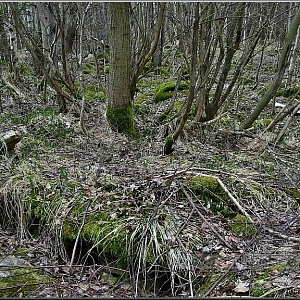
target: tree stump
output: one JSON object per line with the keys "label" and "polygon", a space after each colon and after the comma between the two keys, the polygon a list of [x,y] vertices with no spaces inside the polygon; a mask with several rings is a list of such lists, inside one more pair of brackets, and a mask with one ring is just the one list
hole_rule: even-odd
{"label": "tree stump", "polygon": [[16,144],[21,140],[21,134],[17,131],[11,130],[9,131],[5,132],[7,133],[0,134],[0,142],[1,140],[0,147],[0,152],[1,154],[5,154],[8,151],[10,151],[14,149]]}

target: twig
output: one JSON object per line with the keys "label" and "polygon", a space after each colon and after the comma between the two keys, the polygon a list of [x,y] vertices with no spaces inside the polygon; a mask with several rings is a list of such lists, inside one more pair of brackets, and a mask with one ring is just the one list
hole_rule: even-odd
{"label": "twig", "polygon": [[[227,194],[237,207],[253,224],[254,222],[247,212],[245,210],[238,201],[230,192],[222,181],[216,176],[199,173],[191,172],[193,175],[198,176],[208,177],[213,178],[216,180],[217,180],[221,187]],[[189,170],[186,174],[190,174]]]}
{"label": "twig", "polygon": [[1,78],[4,84],[13,90],[14,90],[14,91],[19,97],[24,98],[25,96],[23,92],[18,88],[10,82],[9,83],[8,79],[3,76],[1,76]]}
{"label": "twig", "polygon": [[231,245],[226,242],[219,234],[215,229],[205,218],[195,205],[191,198],[189,194],[186,190],[184,186],[181,183],[181,188],[187,198],[191,204],[194,210],[196,210],[198,214],[204,223],[205,223],[209,226],[212,231],[228,248],[232,250],[232,249]]}
{"label": "twig", "polygon": [[270,233],[274,235],[283,239],[287,239],[287,240],[296,242],[300,242],[300,238],[292,237],[282,234],[273,230],[269,228],[263,228],[266,230]]}
{"label": "twig", "polygon": [[[255,223],[254,222],[247,212],[245,210],[240,204],[236,198],[232,195],[225,185],[219,178],[215,176],[210,176],[216,179],[219,183],[220,185],[230,198],[242,213],[253,223]],[[206,176],[208,176],[207,174]]]}
{"label": "twig", "polygon": [[278,287],[271,290],[270,290],[259,297],[262,298],[263,298],[272,293],[282,290],[288,289],[295,288],[295,286],[285,286],[281,287]]}
{"label": "twig", "polygon": [[208,297],[208,296],[216,287],[228,274],[231,269],[236,265],[236,263],[241,257],[244,253],[241,253],[232,263],[228,268],[225,273],[222,274],[213,284],[209,289],[204,295],[202,295],[203,298]]}
{"label": "twig", "polygon": [[[300,102],[293,110],[291,114],[287,120],[286,121],[283,127],[279,133],[276,139],[275,144],[279,143],[278,142],[285,133],[289,125],[293,119],[293,118],[298,112],[300,108]],[[299,92],[298,90],[298,92],[297,95]]]}
{"label": "twig", "polygon": [[[245,210],[238,201],[230,192],[222,181],[218,177],[213,175],[209,175],[201,173],[190,171],[186,170],[177,171],[175,175],[179,175],[183,173],[191,175],[198,176],[208,177],[216,179],[221,187],[227,194],[241,212],[253,223],[255,223],[254,222],[247,212]],[[232,174],[228,173],[218,170],[209,169],[203,168],[189,168],[192,170],[198,170],[209,171],[226,174],[227,175],[233,176]],[[174,174],[170,175],[167,175],[162,178],[167,179],[174,176]]]}

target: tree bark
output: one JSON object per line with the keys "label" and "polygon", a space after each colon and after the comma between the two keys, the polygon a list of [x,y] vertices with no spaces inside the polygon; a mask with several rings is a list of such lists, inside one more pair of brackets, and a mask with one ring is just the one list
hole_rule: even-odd
{"label": "tree bark", "polygon": [[280,59],[276,76],[270,88],[267,90],[262,99],[257,105],[257,106],[248,119],[242,124],[241,129],[246,129],[250,127],[255,121],[263,110],[268,104],[280,86],[286,69],[290,52],[294,42],[297,35],[297,31],[300,24],[300,10],[298,10],[295,15],[292,21],[285,40],[284,47],[282,51]]}
{"label": "tree bark", "polygon": [[164,13],[166,5],[166,3],[162,2],[161,4],[160,2],[160,7],[157,18],[155,32],[152,43],[151,43],[149,51],[147,53],[143,53],[139,56],[137,64],[131,78],[131,98],[133,99],[136,90],[136,86],[138,81],[139,76],[142,72],[146,64],[151,58],[154,54],[157,48],[157,47],[161,33],[164,21]]}
{"label": "tree bark", "polygon": [[135,131],[134,129],[133,110],[130,91],[130,73],[131,56],[130,33],[130,21],[129,17],[130,13],[130,3],[124,3],[110,2],[110,15],[111,19],[110,28],[110,44],[111,48],[110,55],[109,83],[108,94],[107,117],[113,129],[113,130],[131,135],[134,135]]}
{"label": "tree bark", "polygon": [[195,8],[195,15],[193,27],[192,51],[191,63],[190,74],[190,80],[189,93],[185,109],[181,117],[179,124],[174,133],[166,137],[166,140],[164,148],[164,154],[167,155],[171,154],[174,150],[173,146],[176,141],[182,132],[188,117],[189,112],[190,112],[193,101],[195,97],[196,74],[197,54],[198,47],[199,25],[199,3],[196,3]]}

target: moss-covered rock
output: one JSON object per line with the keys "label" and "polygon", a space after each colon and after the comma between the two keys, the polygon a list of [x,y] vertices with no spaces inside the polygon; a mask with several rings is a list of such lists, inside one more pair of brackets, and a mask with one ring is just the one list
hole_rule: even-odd
{"label": "moss-covered rock", "polygon": [[[173,81],[169,81],[171,82],[166,82],[159,85],[156,90],[155,94],[154,99],[156,102],[160,102],[170,98],[172,97],[175,89],[176,83]],[[181,83],[178,89],[179,90],[184,90],[188,88],[188,84],[186,82],[182,82],[184,83]]]}
{"label": "moss-covered rock", "polygon": [[[1,271],[0,274],[0,298],[17,297],[25,297],[29,295],[33,291],[37,289],[39,285],[43,285],[47,283],[53,284],[54,279],[47,274],[39,270],[33,269],[27,264],[25,260],[18,258],[14,256],[9,256],[1,259],[0,267]],[[7,267],[1,267],[2,265]]]}
{"label": "moss-covered rock", "polygon": [[160,85],[158,87],[155,94],[154,99],[156,102],[160,102],[170,98],[173,96],[173,92],[175,88],[175,82],[171,81],[173,82],[167,82]]}

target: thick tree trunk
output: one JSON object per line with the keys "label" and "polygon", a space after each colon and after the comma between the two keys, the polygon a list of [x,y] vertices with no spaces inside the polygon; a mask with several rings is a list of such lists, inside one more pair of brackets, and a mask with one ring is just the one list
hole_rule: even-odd
{"label": "thick tree trunk", "polygon": [[282,51],[280,59],[276,76],[270,88],[267,90],[262,99],[257,105],[255,109],[248,119],[242,124],[241,129],[246,129],[250,127],[258,117],[263,110],[268,104],[280,86],[287,66],[290,51],[297,35],[297,31],[300,24],[300,10],[298,10],[292,21],[286,37],[284,47]]}
{"label": "thick tree trunk", "polygon": [[111,48],[110,55],[109,84],[108,95],[107,118],[115,131],[122,132],[132,135],[134,134],[134,129],[133,110],[130,91],[130,70],[131,58],[130,35],[130,24],[129,20],[130,10],[130,3],[124,3],[110,2],[110,9],[111,22],[110,27],[110,44]]}

